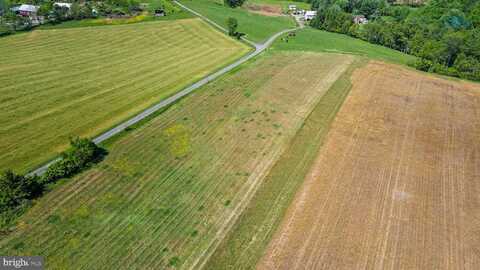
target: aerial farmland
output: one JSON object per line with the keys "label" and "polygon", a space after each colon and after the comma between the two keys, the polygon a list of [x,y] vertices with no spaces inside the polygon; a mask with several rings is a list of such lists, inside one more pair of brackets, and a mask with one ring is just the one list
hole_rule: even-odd
{"label": "aerial farmland", "polygon": [[2,70],[0,74],[1,98],[0,118],[2,123],[0,134],[0,166],[21,171],[32,169],[51,159],[67,147],[69,136],[94,136],[185,87],[222,66],[235,60],[249,51],[248,47],[230,39],[200,20],[195,18],[183,20],[152,22],[142,24],[45,30],[41,30],[0,39],[0,49],[2,53]]}
{"label": "aerial farmland", "polygon": [[455,1],[337,1],[315,0],[311,3],[286,0],[219,0],[75,1],[60,3],[41,0],[36,4],[0,0],[0,239],[0,267],[13,267],[25,261],[45,269],[412,269],[480,269],[480,189],[479,134],[480,83],[480,41],[478,34],[480,4]]}
{"label": "aerial farmland", "polygon": [[52,259],[51,266],[59,269],[74,263],[79,267],[90,268],[97,264],[103,264],[114,255],[122,257],[113,268],[132,265],[143,268],[161,268],[172,266],[187,268],[201,266],[247,205],[265,176],[284,150],[314,106],[353,60],[347,56],[286,53],[272,55],[253,63],[231,76],[227,76],[179,103],[146,125],[125,135],[109,148],[111,153],[103,163],[50,193],[21,220],[22,229],[10,237],[1,241],[1,253],[14,252],[20,246],[19,252],[42,254]]}

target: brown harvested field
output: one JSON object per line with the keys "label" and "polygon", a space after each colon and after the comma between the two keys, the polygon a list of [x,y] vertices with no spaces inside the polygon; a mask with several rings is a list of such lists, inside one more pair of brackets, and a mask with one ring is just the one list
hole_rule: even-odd
{"label": "brown harvested field", "polygon": [[326,142],[262,259],[257,266],[261,269],[480,269],[480,85],[448,81],[383,63],[371,62],[365,67],[356,71],[352,77],[353,88],[332,126]]}
{"label": "brown harvested field", "polygon": [[259,4],[249,4],[245,5],[245,8],[251,12],[259,14],[266,16],[281,16],[282,14],[282,10],[281,6],[277,5]]}

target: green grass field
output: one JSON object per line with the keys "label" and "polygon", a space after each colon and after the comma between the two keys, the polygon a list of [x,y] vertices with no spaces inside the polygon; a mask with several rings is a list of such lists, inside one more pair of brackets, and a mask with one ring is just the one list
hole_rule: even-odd
{"label": "green grass field", "polygon": [[0,253],[9,255],[32,254],[45,256],[48,269],[93,269],[99,266],[103,269],[154,269],[199,267],[205,262],[233,225],[273,166],[287,148],[307,117],[324,94],[351,63],[352,58],[339,55],[285,52],[273,54],[268,53],[203,88],[172,106],[168,110],[109,144],[109,154],[103,162],[55,189],[39,200],[20,220],[14,233],[0,238]]}
{"label": "green grass field", "polygon": [[258,261],[262,256],[271,239],[282,219],[296,192],[303,182],[325,139],[331,124],[348,94],[351,87],[350,76],[354,70],[366,62],[358,59],[335,83],[321,99],[294,138],[289,147],[274,166],[253,198],[251,203],[239,219],[229,234],[222,242],[206,265],[204,269],[254,269]]}
{"label": "green grass field", "polygon": [[262,42],[264,41],[274,34],[282,30],[295,27],[295,23],[292,18],[286,16],[278,17],[270,17],[252,13],[245,9],[241,8],[236,8],[234,9],[224,6],[222,1],[210,0],[180,0],[181,3],[207,17],[223,27],[226,27],[226,22],[229,17],[233,17],[237,19],[239,24],[238,29],[239,32],[245,33],[247,38],[255,42]]}
{"label": "green grass field", "polygon": [[404,54],[398,51],[381,46],[372,44],[362,40],[353,38],[345,35],[323,31],[307,27],[307,28],[297,31],[296,37],[290,39],[286,42],[279,39],[274,43],[273,48],[275,50],[325,52],[352,54],[362,56],[372,59],[385,61],[404,65],[415,60],[415,57],[410,55]]}
{"label": "green grass field", "polygon": [[199,19],[182,20],[145,23],[127,25],[34,31],[0,39],[1,62],[0,69],[0,150],[0,169],[10,168],[23,172],[49,160],[66,147],[70,136],[94,136],[168,96],[248,52],[250,48],[227,37]]}

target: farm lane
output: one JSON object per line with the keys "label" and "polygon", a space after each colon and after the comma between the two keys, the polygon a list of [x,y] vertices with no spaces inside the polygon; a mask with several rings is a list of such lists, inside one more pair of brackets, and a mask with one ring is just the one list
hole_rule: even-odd
{"label": "farm lane", "polygon": [[[201,87],[223,75],[258,55],[268,48],[279,37],[284,34],[295,31],[304,27],[305,26],[299,22],[299,27],[283,30],[275,34],[262,44],[258,44],[251,41],[246,38],[242,37],[242,40],[255,47],[256,50],[244,56],[233,63],[219,70],[218,71],[203,78],[166,99],[165,99],[153,106],[141,112],[135,116],[98,136],[93,139],[94,143],[99,144],[113,137],[128,128],[145,119],[161,109],[162,109],[172,104]],[[202,19],[203,20],[226,33],[227,30],[199,13],[187,7],[176,1],[173,2]],[[37,169],[29,173],[29,175],[41,175],[45,173],[49,166],[58,161],[60,157],[51,161]]]}

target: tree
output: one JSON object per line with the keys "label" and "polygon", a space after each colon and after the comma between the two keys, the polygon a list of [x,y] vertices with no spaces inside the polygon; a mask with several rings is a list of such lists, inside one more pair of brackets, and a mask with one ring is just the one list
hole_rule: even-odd
{"label": "tree", "polygon": [[8,2],[7,4],[6,0],[0,0],[0,16],[4,14],[8,8]]}
{"label": "tree", "polygon": [[0,176],[0,212],[6,211],[10,209],[14,208],[20,205],[26,201],[31,199],[39,195],[43,190],[43,186],[39,182],[37,177],[33,177],[18,175],[13,172],[9,170],[4,172]]}
{"label": "tree", "polygon": [[237,34],[238,21],[234,18],[233,17],[229,17],[227,20],[228,34],[231,36],[236,36]]}
{"label": "tree", "polygon": [[245,1],[246,0],[224,0],[224,4],[227,6],[232,7],[230,8],[235,8],[241,6],[242,6]]}
{"label": "tree", "polygon": [[463,78],[475,80],[479,80],[480,78],[480,61],[472,57],[468,57],[464,54],[462,53],[456,58],[454,66],[455,70],[459,73],[458,75]]}
{"label": "tree", "polygon": [[42,183],[52,183],[62,178],[69,177],[84,169],[92,164],[101,160],[106,153],[105,151],[90,140],[85,138],[72,138],[70,141],[71,147],[61,154],[61,159],[50,166],[48,168],[43,176]]}

